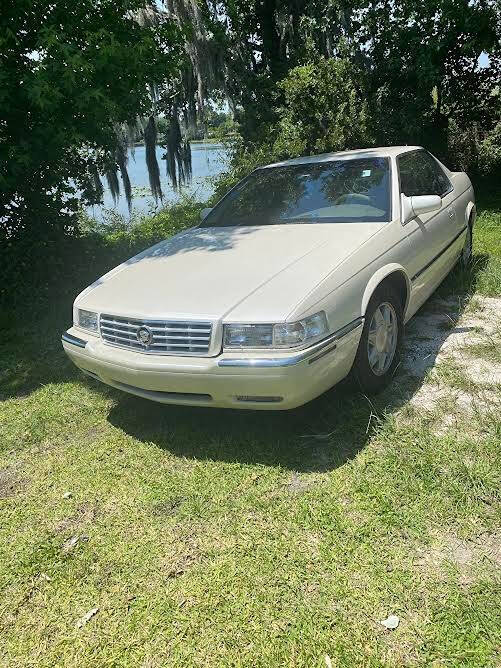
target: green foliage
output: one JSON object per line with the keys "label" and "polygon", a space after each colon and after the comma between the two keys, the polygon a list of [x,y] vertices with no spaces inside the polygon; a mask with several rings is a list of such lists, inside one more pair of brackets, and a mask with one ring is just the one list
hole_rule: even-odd
{"label": "green foliage", "polygon": [[219,201],[229,190],[254,169],[265,164],[269,164],[275,160],[275,155],[271,140],[267,142],[264,141],[257,146],[246,147],[242,142],[237,142],[233,145],[234,152],[227,171],[218,176],[213,181],[214,189],[214,193],[208,204],[213,205]]}
{"label": "green foliage", "polygon": [[47,226],[71,233],[71,215],[76,212],[81,200],[96,200],[95,174],[119,167],[116,163],[110,164],[110,156],[115,156],[118,148],[117,126],[123,123],[133,123],[137,117],[150,114],[152,106],[150,83],[160,83],[170,76],[179,59],[179,30],[168,20],[155,28],[139,23],[138,14],[148,3],[144,0],[89,0],[71,1],[22,0],[3,5],[0,21],[0,218],[0,243],[20,239],[27,235],[37,240],[53,234]]}
{"label": "green foliage", "polygon": [[[236,104],[242,141],[235,152],[229,172],[218,180],[215,200],[230,186],[260,164],[304,154],[375,145],[416,144],[425,146],[454,169],[464,169],[475,175],[493,173],[498,169],[500,104],[499,100],[500,56],[497,44],[501,19],[494,3],[462,0],[427,0],[417,5],[411,0],[400,0],[395,3],[370,3],[363,0],[344,3],[341,11],[336,2],[278,2],[267,5],[268,25],[261,24],[258,3],[227,2],[228,29],[221,38],[228,46],[227,58],[233,77],[226,85]],[[244,49],[257,43],[261,56],[257,58]],[[478,57],[489,53],[488,66],[478,67]],[[241,68],[241,58],[248,59],[245,73]]]}
{"label": "green foliage", "polygon": [[[59,298],[73,299],[78,292],[113,267],[144,249],[186,228],[198,224],[200,211],[204,206],[186,198],[179,204],[161,209],[153,214],[135,215],[127,220],[111,209],[102,222],[98,222],[88,216],[84,211],[80,211],[72,234],[47,236],[41,240],[27,236],[6,244],[6,251],[2,256],[2,275],[13,279],[15,284],[0,282],[0,312],[24,312],[26,308],[45,311],[49,302]],[[69,274],[73,279],[68,282]]]}
{"label": "green foliage", "polygon": [[[369,9],[360,34],[369,41],[366,54],[370,64],[370,73],[368,95],[371,101],[371,115],[377,144],[422,144],[454,167],[461,167],[454,160],[459,157],[471,167],[476,168],[475,155],[483,138],[491,129],[499,116],[499,106],[493,93],[500,76],[500,67],[497,43],[499,38],[499,13],[494,3],[462,0],[426,0],[417,5],[413,0],[400,0],[390,8],[381,3]],[[478,67],[478,60],[481,53],[490,53],[489,67]]]}
{"label": "green foliage", "polygon": [[226,137],[237,134],[238,130],[238,125],[235,121],[230,113],[216,113],[214,117],[210,118],[207,123],[207,134],[209,138],[224,140]]}
{"label": "green foliage", "polygon": [[[263,3],[256,0],[226,0],[221,3],[223,11],[215,13],[208,10],[205,15],[215,42],[221,49],[226,67],[218,70],[226,75],[220,85],[234,104],[246,151],[276,140],[275,153],[284,157],[357,145],[422,144],[456,168],[456,157],[474,170],[485,169],[484,161],[478,159],[482,144],[499,119],[499,105],[493,93],[501,75],[499,40],[501,20],[499,5],[491,0],[425,0],[417,4],[414,0],[399,0],[393,3],[375,3],[363,0],[313,2],[284,0]],[[489,54],[488,66],[477,67],[480,54]],[[484,151],[486,157],[491,154],[489,142]]]}
{"label": "green foliage", "polygon": [[368,104],[362,97],[359,84],[361,76],[347,59],[329,59],[321,58],[318,62],[293,68],[278,86],[284,93],[284,105],[280,110],[279,130],[274,149],[277,155],[292,157],[308,154],[342,150],[366,146],[372,143],[368,127]]}
{"label": "green foliage", "polygon": [[168,237],[199,223],[199,215],[203,205],[185,196],[182,202],[163,208],[152,214],[136,214],[127,219],[111,209],[101,222],[91,218],[84,212],[80,212],[79,227],[85,237],[89,235],[100,242],[113,251],[115,257],[110,261],[121,261]]}
{"label": "green foliage", "polygon": [[498,178],[501,171],[501,121],[499,121],[490,133],[489,132],[480,144],[479,155],[479,166],[482,173],[489,174],[497,174]]}

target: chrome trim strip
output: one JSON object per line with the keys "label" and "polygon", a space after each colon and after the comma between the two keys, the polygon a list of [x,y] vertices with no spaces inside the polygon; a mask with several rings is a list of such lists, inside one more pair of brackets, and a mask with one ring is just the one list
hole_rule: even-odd
{"label": "chrome trim strip", "polygon": [[413,282],[429,268],[430,268],[432,264],[440,258],[459,238],[467,229],[468,225],[465,225],[460,232],[456,234],[452,240],[430,261],[423,267],[411,278],[411,282]]}
{"label": "chrome trim strip", "polygon": [[[361,325],[365,319],[360,317],[328,336],[328,337],[293,356],[281,358],[241,358],[237,359],[227,358],[223,358],[218,361],[218,366],[223,367],[256,367],[260,368],[281,367],[287,367],[295,365],[330,346],[329,350],[325,350],[325,354],[336,349],[336,345],[331,345]],[[321,356],[317,356],[313,361]]]}
{"label": "chrome trim strip", "polygon": [[62,341],[78,347],[85,348],[87,343],[85,340],[81,339],[70,334],[67,331],[62,334],[61,339]]}
{"label": "chrome trim strip", "polygon": [[324,349],[318,354],[308,359],[308,364],[312,364],[316,362],[318,360],[336,349],[336,345],[335,343],[332,347],[328,347]]}
{"label": "chrome trim strip", "polygon": [[355,329],[362,325],[364,321],[364,317],[360,317],[349,323],[342,328],[338,330],[334,333],[335,341],[340,339]]}

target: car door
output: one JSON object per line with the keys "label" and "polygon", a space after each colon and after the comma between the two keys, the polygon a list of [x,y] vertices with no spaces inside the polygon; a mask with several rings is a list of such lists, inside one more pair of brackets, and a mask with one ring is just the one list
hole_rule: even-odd
{"label": "car door", "polygon": [[447,250],[450,243],[457,233],[457,217],[454,199],[454,189],[449,179],[435,158],[425,150],[421,149],[402,154],[396,158],[401,192],[409,197],[421,195],[438,195],[443,199],[440,210],[418,216],[405,224],[405,232],[411,244],[411,254],[408,269],[412,284],[413,300],[422,303],[449,271],[453,263]]}

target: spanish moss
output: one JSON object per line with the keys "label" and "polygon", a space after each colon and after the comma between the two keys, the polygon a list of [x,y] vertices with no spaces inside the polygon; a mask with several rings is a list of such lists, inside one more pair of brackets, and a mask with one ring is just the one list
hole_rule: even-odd
{"label": "spanish moss", "polygon": [[120,187],[117,172],[114,167],[110,167],[106,169],[105,175],[108,185],[110,191],[113,199],[114,204],[117,204],[120,194]]}
{"label": "spanish moss", "polygon": [[104,190],[102,182],[100,178],[99,173],[97,167],[95,163],[93,163],[90,168],[90,172],[91,176],[93,190],[94,192],[93,194],[96,201],[101,201],[103,196]]}
{"label": "spanish moss", "polygon": [[117,151],[117,161],[121,175],[124,192],[130,214],[132,207],[132,190],[127,168],[128,157],[127,153],[128,145],[128,141],[119,141]]}
{"label": "spanish moss", "polygon": [[162,200],[163,196],[161,188],[159,167],[156,155],[157,129],[154,117],[151,115],[144,130],[144,137],[146,158],[146,162],[148,171],[150,187],[155,200],[155,201]]}
{"label": "spanish moss", "polygon": [[171,181],[173,188],[177,189],[191,180],[192,171],[191,152],[190,142],[182,136],[177,113],[174,112],[170,120],[169,130],[167,135],[166,152],[163,157],[166,161],[166,168],[167,174]]}

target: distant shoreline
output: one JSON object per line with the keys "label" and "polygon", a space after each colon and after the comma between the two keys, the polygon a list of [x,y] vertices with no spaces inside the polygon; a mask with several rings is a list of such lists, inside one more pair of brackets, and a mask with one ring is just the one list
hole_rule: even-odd
{"label": "distant shoreline", "polygon": [[[213,138],[194,140],[190,140],[189,144],[222,144],[226,141],[232,139],[238,135],[229,135],[222,138]],[[143,147],[145,146],[144,142],[134,142],[134,147]]]}

